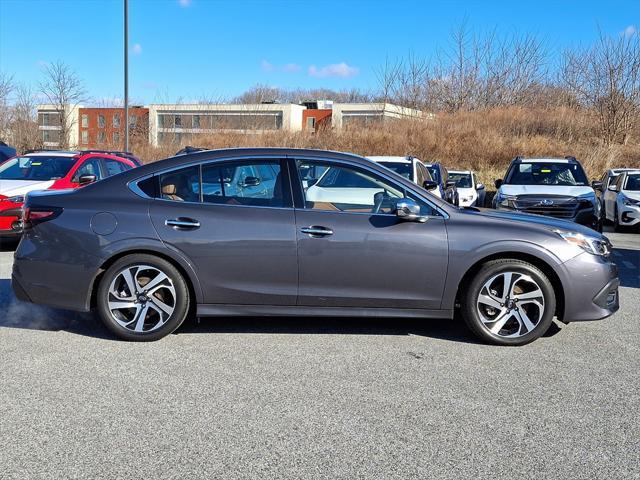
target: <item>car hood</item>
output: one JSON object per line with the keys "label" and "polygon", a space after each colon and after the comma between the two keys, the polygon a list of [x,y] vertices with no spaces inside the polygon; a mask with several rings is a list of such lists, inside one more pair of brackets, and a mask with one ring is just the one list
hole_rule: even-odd
{"label": "car hood", "polygon": [[18,195],[22,195],[35,190],[44,190],[50,188],[54,182],[53,180],[45,181],[23,180],[0,180],[0,195],[10,197]]}
{"label": "car hood", "polygon": [[599,238],[603,236],[596,231],[590,228],[571,221],[554,218],[546,216],[529,214],[513,211],[471,207],[459,210],[464,213],[514,223],[518,223],[541,229],[548,231],[555,229],[559,229],[581,233],[586,236]]}
{"label": "car hood", "polygon": [[569,186],[547,185],[516,185],[504,184],[500,187],[499,192],[505,195],[513,195],[513,196],[529,194],[534,195],[564,195],[574,197],[585,195],[594,194],[594,190],[589,186]]}
{"label": "car hood", "polygon": [[623,190],[623,192],[622,193],[627,197],[634,200],[640,200],[640,191],[633,191]]}

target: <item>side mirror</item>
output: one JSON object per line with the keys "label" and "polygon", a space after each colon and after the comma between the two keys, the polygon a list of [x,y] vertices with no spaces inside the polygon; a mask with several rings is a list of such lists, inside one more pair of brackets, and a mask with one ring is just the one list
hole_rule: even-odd
{"label": "side mirror", "polygon": [[602,191],[603,187],[603,182],[599,181],[592,181],[591,185],[594,190]]}
{"label": "side mirror", "polygon": [[438,188],[438,182],[431,180],[425,180],[422,185],[424,189],[429,190],[427,191],[433,190]]}
{"label": "side mirror", "polygon": [[245,177],[243,181],[239,182],[239,186],[243,188],[251,187],[260,185],[261,181],[258,177],[248,176],[246,177]]}
{"label": "side mirror", "polygon": [[448,189],[454,188],[456,186],[456,182],[452,180],[447,180],[445,184],[445,188]]}
{"label": "side mirror", "polygon": [[610,185],[609,184],[608,190],[613,192],[617,192],[617,186],[614,184]]}
{"label": "side mirror", "polygon": [[503,180],[501,179],[496,179],[494,183],[496,189],[498,189],[502,186],[503,182]]}
{"label": "side mirror", "polygon": [[476,190],[479,191],[481,190],[485,190],[485,185],[481,183],[478,183],[476,186]]}
{"label": "side mirror", "polygon": [[395,214],[398,219],[404,221],[409,221],[422,223],[426,222],[427,218],[420,215],[420,206],[412,199],[408,198],[404,198],[397,201],[396,206]]}
{"label": "side mirror", "polygon": [[85,185],[93,183],[97,181],[97,176],[93,174],[83,174],[78,178],[77,182],[81,185]]}

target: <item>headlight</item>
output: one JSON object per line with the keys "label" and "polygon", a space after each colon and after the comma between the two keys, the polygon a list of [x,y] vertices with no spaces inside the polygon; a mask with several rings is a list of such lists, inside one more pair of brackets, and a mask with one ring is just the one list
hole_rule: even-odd
{"label": "headlight", "polygon": [[19,195],[17,196],[9,197],[1,200],[3,201],[15,203],[23,203],[24,201],[24,197],[23,195]]}
{"label": "headlight", "polygon": [[610,244],[606,239],[602,240],[597,238],[585,236],[581,233],[561,230],[552,230],[569,243],[577,246],[594,255],[605,256],[609,255],[610,251]]}
{"label": "headlight", "polygon": [[623,195],[622,197],[622,201],[624,205],[629,206],[636,206],[640,205],[640,200],[635,200]]}
{"label": "headlight", "polygon": [[496,205],[508,208],[514,208],[516,207],[512,204],[517,198],[516,196],[510,195],[506,195],[501,193],[497,193],[496,196]]}

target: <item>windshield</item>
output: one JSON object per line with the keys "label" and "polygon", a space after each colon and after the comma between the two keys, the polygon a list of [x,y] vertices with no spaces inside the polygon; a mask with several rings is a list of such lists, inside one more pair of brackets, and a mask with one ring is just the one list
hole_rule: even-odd
{"label": "windshield", "polygon": [[428,170],[433,180],[439,183],[440,182],[439,169],[435,166],[427,166],[427,170]]}
{"label": "windshield", "polygon": [[64,157],[54,156],[50,157],[44,156],[39,156],[35,157],[17,157],[6,162],[0,165],[0,180],[23,180],[46,181],[60,179],[64,177],[75,163],[77,159],[70,157]]}
{"label": "windshield", "polygon": [[640,174],[631,174],[627,176],[626,182],[624,188],[624,190],[631,191],[640,191]]}
{"label": "windshield", "polygon": [[388,162],[377,162],[381,165],[408,179],[412,180],[412,163]]}
{"label": "windshield", "polygon": [[457,188],[472,188],[472,183],[471,174],[467,173],[455,173],[449,172],[449,179],[456,183]]}
{"label": "windshield", "polygon": [[575,163],[568,163],[525,162],[514,164],[509,173],[504,183],[516,185],[545,185],[568,186],[586,186],[588,183],[586,176],[581,166]]}

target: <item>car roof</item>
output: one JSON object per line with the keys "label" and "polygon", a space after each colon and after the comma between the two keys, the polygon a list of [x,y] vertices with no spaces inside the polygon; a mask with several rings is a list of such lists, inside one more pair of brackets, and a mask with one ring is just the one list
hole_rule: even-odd
{"label": "car roof", "polygon": [[474,172],[470,170],[448,170],[449,173],[460,174],[471,174]]}
{"label": "car roof", "polygon": [[624,172],[640,170],[638,169],[637,169],[625,167],[623,168],[614,168],[609,170],[610,173],[616,175],[618,175]]}
{"label": "car roof", "polygon": [[368,159],[377,162],[403,163],[410,163],[414,160],[420,161],[419,159],[414,157],[392,156],[367,156]]}
{"label": "car roof", "polygon": [[34,152],[26,153],[21,157],[28,156],[38,156],[59,157],[74,157],[80,155],[81,152],[75,151],[38,151]]}

